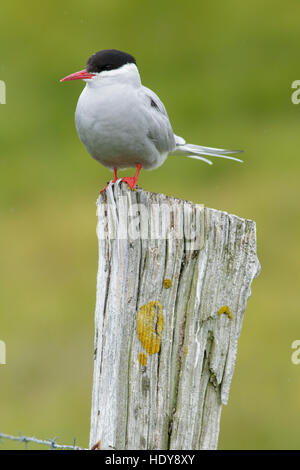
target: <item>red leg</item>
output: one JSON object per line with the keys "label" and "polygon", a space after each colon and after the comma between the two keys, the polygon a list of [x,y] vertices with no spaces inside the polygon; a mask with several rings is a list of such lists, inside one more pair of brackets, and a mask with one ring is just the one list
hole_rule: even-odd
{"label": "red leg", "polygon": [[118,178],[117,177],[117,168],[114,168],[114,179],[108,182],[105,187],[100,191],[103,192],[104,192],[107,187],[110,183],[110,182],[114,183],[116,182]]}
{"label": "red leg", "polygon": [[115,166],[114,171],[114,178],[112,182],[113,182],[113,183],[117,181],[118,177],[117,179],[117,169]]}
{"label": "red leg", "polygon": [[137,163],[137,169],[135,174],[134,177],[123,177],[122,180],[123,181],[127,183],[131,189],[134,189],[137,183],[137,178],[138,180],[139,173],[142,167],[143,166],[139,163]]}

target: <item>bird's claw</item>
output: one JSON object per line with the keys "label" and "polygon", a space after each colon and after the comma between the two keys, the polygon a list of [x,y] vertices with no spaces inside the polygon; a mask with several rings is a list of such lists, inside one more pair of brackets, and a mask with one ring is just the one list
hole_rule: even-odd
{"label": "bird's claw", "polygon": [[106,185],[101,191],[101,193],[104,192],[110,183],[114,183],[118,180],[117,179],[113,179],[113,180],[108,181]]}
{"label": "bird's claw", "polygon": [[138,180],[134,177],[123,177],[122,180],[122,182],[126,182],[129,186],[131,189],[135,189],[137,181]]}
{"label": "bird's claw", "polygon": [[110,182],[111,181],[107,182],[107,183],[103,189],[102,188],[101,193],[105,191]]}

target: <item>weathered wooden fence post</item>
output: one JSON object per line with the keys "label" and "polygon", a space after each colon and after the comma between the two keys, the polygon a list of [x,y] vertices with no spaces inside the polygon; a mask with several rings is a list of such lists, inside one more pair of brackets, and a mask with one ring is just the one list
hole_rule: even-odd
{"label": "weathered wooden fence post", "polygon": [[94,373],[90,441],[91,446],[100,440],[102,449],[213,449],[217,448],[221,408],[227,402],[236,359],[238,340],[252,280],[259,273],[259,264],[256,253],[256,231],[254,222],[185,201],[139,190],[131,191],[125,183],[117,182],[100,195],[97,203],[98,215],[99,263],[95,323]]}

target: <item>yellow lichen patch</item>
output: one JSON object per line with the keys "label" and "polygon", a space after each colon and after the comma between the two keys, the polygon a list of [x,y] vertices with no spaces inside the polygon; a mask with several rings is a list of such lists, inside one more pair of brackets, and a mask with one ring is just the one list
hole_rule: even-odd
{"label": "yellow lichen patch", "polygon": [[171,279],[165,279],[163,282],[163,286],[167,289],[169,289],[171,287],[172,283]]}
{"label": "yellow lichen patch", "polygon": [[187,356],[188,352],[188,346],[185,346],[184,351],[184,356]]}
{"label": "yellow lichen patch", "polygon": [[159,352],[160,348],[162,332],[164,327],[164,321],[162,313],[162,305],[157,301],[150,301],[149,303],[141,307],[137,316],[137,335],[143,347],[149,355]]}
{"label": "yellow lichen patch", "polygon": [[138,359],[140,363],[143,367],[145,367],[147,362],[147,357],[145,353],[143,352],[141,352],[138,357]]}
{"label": "yellow lichen patch", "polygon": [[223,314],[227,314],[230,319],[232,320],[233,317],[232,316],[231,310],[230,310],[229,306],[223,306],[219,309],[218,313],[219,315]]}

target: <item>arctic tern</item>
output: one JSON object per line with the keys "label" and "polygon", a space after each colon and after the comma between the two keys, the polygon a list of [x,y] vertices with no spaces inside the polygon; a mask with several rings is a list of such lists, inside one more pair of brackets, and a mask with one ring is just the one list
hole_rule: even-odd
{"label": "arctic tern", "polygon": [[211,160],[205,157],[216,157],[243,161],[230,155],[242,152],[238,150],[228,150],[189,144],[181,137],[174,134],[165,107],[157,95],[150,89],[142,85],[135,58],[129,54],[115,49],[101,50],[89,57],[85,69],[67,76],[60,81],[65,81],[82,79],[87,83],[79,98],[75,114],[75,124],[80,139],[92,157],[100,163],[114,172],[113,183],[117,181],[117,170],[132,167],[136,168],[135,176],[122,178],[133,190],[136,186],[139,173],[141,169],[150,170],[157,168],[164,163],[168,155],[181,155],[200,160],[212,165]]}

